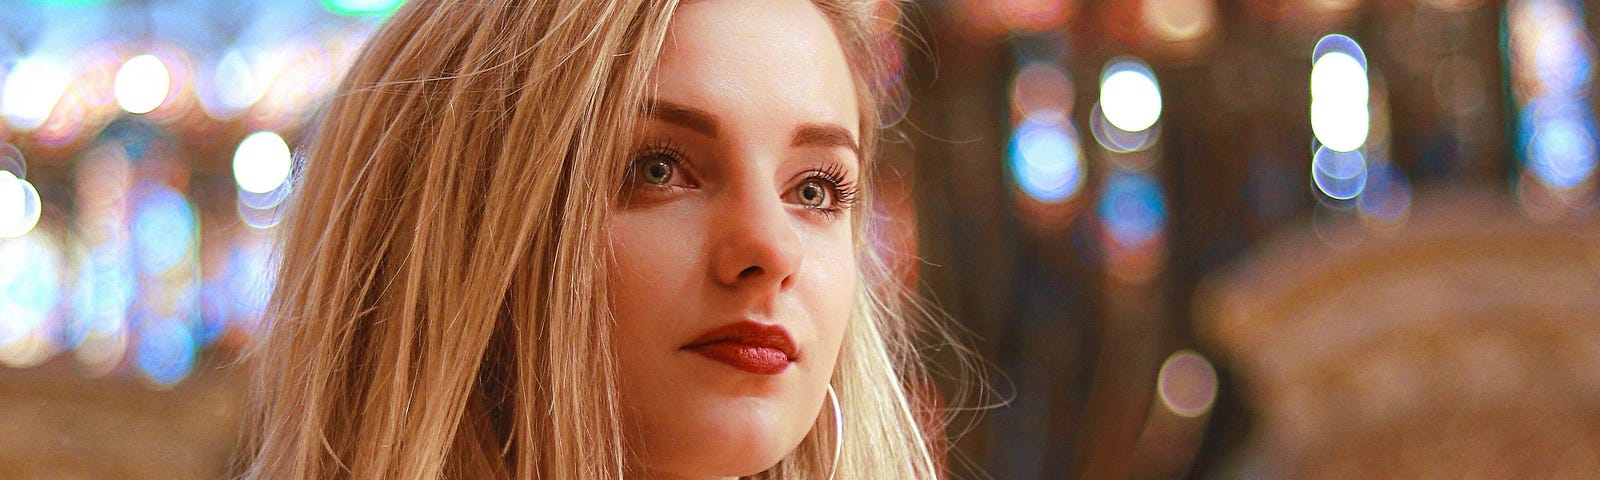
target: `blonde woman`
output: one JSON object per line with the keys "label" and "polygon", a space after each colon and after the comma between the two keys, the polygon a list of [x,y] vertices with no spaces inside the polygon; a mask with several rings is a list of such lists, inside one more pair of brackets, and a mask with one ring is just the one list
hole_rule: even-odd
{"label": "blonde woman", "polygon": [[244,475],[258,479],[358,478],[927,479],[938,477],[943,452],[931,446],[927,410],[910,392],[927,388],[911,338],[918,326],[894,311],[903,297],[866,241],[880,91],[866,78],[874,67],[871,31],[886,5],[850,0],[412,0],[371,40],[332,102],[298,183],[286,230],[270,328],[256,350],[256,426]]}

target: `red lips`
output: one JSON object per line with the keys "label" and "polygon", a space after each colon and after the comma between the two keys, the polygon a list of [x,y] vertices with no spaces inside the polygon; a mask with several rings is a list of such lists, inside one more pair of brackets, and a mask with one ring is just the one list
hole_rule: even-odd
{"label": "red lips", "polygon": [[747,320],[729,324],[707,331],[682,348],[747,372],[762,375],[774,375],[782,372],[796,360],[796,347],[788,332],[781,326],[764,324]]}

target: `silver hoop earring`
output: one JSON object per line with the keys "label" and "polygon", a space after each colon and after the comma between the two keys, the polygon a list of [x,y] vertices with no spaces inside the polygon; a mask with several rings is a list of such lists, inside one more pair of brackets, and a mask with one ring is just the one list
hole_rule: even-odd
{"label": "silver hoop earring", "polygon": [[837,472],[837,467],[842,450],[843,436],[843,424],[842,411],[833,387],[829,383],[827,391],[832,410],[835,436],[833,437],[834,451],[832,465],[828,479],[833,480]]}

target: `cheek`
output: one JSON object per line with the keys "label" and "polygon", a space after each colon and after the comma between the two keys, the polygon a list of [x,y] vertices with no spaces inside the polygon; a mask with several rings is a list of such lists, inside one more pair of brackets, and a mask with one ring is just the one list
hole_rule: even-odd
{"label": "cheek", "polygon": [[654,301],[674,298],[687,283],[694,267],[693,260],[698,257],[695,231],[689,223],[655,215],[624,212],[614,216],[610,244],[613,259],[609,262],[608,281],[613,307],[618,310],[634,311],[650,309]]}
{"label": "cheek", "polygon": [[811,273],[802,281],[801,288],[812,317],[817,320],[818,333],[835,355],[842,342],[844,331],[852,312],[856,298],[858,275],[857,263],[851,236],[846,226],[843,233],[831,232],[813,239],[808,250],[804,268]]}
{"label": "cheek", "polygon": [[664,220],[660,216],[625,212],[614,217],[611,238],[612,259],[609,263],[607,280],[610,306],[615,320],[614,335],[617,351],[623,355],[623,376],[628,376],[649,363],[636,361],[626,353],[661,352],[675,336],[671,330],[676,315],[685,313],[678,310],[684,298],[692,297],[699,245],[692,239],[697,238],[694,226],[688,222]]}

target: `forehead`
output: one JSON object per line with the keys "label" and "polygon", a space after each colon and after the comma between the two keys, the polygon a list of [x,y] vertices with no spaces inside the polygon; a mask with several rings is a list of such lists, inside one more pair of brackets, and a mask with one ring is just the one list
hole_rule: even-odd
{"label": "forehead", "polygon": [[673,17],[656,74],[658,97],[709,111],[731,122],[735,129],[755,123],[787,128],[801,122],[828,122],[842,125],[859,135],[857,100],[850,70],[841,45],[827,19],[809,0],[696,0],[683,3]]}

